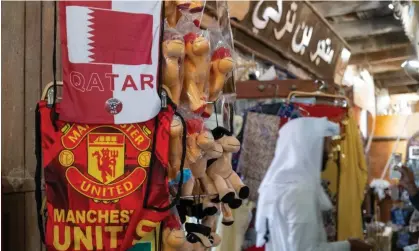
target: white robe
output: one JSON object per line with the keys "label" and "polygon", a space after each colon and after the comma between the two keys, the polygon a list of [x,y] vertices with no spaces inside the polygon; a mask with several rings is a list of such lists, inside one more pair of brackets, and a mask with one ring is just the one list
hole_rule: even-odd
{"label": "white robe", "polygon": [[350,251],[350,246],[348,241],[328,243],[322,219],[322,211],[331,209],[332,205],[327,195],[321,186],[321,169],[324,137],[331,136],[339,134],[339,126],[329,121],[325,118],[299,118],[290,121],[280,129],[274,158],[260,186],[256,218],[257,246],[266,245],[266,251]]}

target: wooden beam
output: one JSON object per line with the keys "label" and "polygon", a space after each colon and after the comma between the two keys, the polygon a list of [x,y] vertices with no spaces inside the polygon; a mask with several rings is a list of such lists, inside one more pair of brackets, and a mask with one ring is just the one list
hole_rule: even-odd
{"label": "wooden beam", "polygon": [[401,65],[405,60],[404,59],[400,60],[396,60],[392,62],[388,62],[372,64],[367,64],[369,63],[358,65],[359,66],[366,69],[372,74],[376,74],[385,72],[389,72],[398,71],[401,69]]}
{"label": "wooden beam", "polygon": [[350,60],[350,64],[357,64],[355,65],[364,64],[376,64],[386,62],[391,62],[397,60],[397,61],[404,60],[414,57],[415,57],[415,53],[414,50],[411,45],[409,45],[405,47],[396,48],[398,49],[379,51],[377,52],[373,52],[358,54],[351,56]]}
{"label": "wooden beam", "polygon": [[418,81],[411,76],[410,76],[402,71],[398,71],[396,72],[391,72],[379,74],[375,74],[374,76],[374,80],[377,86],[380,86],[384,88],[391,87],[405,86],[409,86],[418,84]]}
{"label": "wooden beam", "polygon": [[[262,81],[248,80],[250,81],[241,81],[237,82],[237,99],[258,99],[281,98],[286,98],[290,92],[295,90],[307,92],[313,92],[318,90],[319,86],[312,80],[307,80],[288,79],[284,80]],[[333,84],[333,80],[324,80],[329,84],[329,88],[325,91],[331,94],[335,94],[339,88],[337,85]]]}
{"label": "wooden beam", "polygon": [[400,86],[390,87],[388,89],[390,95],[397,94],[411,93],[415,93],[417,92],[419,88],[419,84],[415,84],[415,85],[404,86]]}
{"label": "wooden beam", "polygon": [[392,16],[384,17],[374,19],[362,20],[333,24],[333,28],[344,38],[359,37],[365,37],[387,33],[391,33],[396,32],[403,31],[403,27],[402,27],[401,23]]}
{"label": "wooden beam", "polygon": [[403,68],[400,68],[398,71],[388,72],[376,74],[373,75],[375,80],[391,79],[394,78],[402,78],[407,76],[407,74]]}
{"label": "wooden beam", "polygon": [[385,34],[381,35],[368,37],[367,38],[347,39],[351,49],[352,56],[356,54],[370,52],[380,51],[384,50],[400,48],[401,47],[405,47],[410,44],[410,43],[404,32],[399,32],[395,33]]}
{"label": "wooden beam", "polygon": [[342,1],[338,2],[332,1],[327,1],[325,2],[312,2],[312,4],[324,17],[328,17],[344,15],[355,12],[361,11],[365,11],[382,7],[385,3],[378,1]]}

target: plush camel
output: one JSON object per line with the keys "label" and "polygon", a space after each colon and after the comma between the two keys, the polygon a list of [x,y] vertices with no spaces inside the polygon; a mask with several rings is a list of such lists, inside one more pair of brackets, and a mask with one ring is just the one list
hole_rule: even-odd
{"label": "plush camel", "polygon": [[211,131],[216,142],[222,145],[223,151],[223,156],[215,160],[211,160],[208,162],[207,173],[214,183],[218,192],[220,198],[223,203],[228,203],[230,208],[237,209],[241,204],[241,200],[236,198],[236,193],[240,199],[246,199],[249,195],[249,188],[243,184],[239,176],[233,171],[231,163],[232,153],[238,152],[240,148],[240,142],[234,137],[230,131],[222,127],[218,127]]}
{"label": "plush camel", "polygon": [[164,36],[165,40],[163,41],[162,48],[162,52],[164,57],[163,72],[163,85],[167,87],[170,91],[168,94],[172,101],[178,106],[182,88],[183,61],[185,54],[185,45],[182,36],[173,29],[169,29],[165,29]]}
{"label": "plush camel", "polygon": [[192,251],[192,245],[186,241],[186,235],[185,231],[181,230],[181,223],[175,212],[171,211],[169,215],[165,220],[163,224],[164,225],[164,229],[162,233],[162,251]]}
{"label": "plush camel", "polygon": [[195,13],[204,11],[203,10],[203,1],[197,0],[199,1],[190,1],[190,5],[188,7],[190,13]]}
{"label": "plush camel", "polygon": [[167,1],[164,1],[165,13],[165,17],[170,28],[171,27],[175,27],[177,23],[181,16],[181,14],[180,10],[185,10],[189,9],[190,3],[189,1],[178,1],[171,0]]}
{"label": "plush camel", "polygon": [[171,123],[170,131],[169,148],[170,148],[169,155],[168,176],[169,180],[171,180],[175,179],[177,175],[180,170],[181,159],[182,155],[182,142],[183,126],[180,120],[177,116],[174,116],[174,117]]}
{"label": "plush camel", "polygon": [[222,224],[228,226],[232,225],[234,222],[234,218],[231,210],[228,204],[222,203],[221,204],[221,210],[223,218],[222,219]]}
{"label": "plush camel", "polygon": [[222,156],[223,152],[222,146],[219,144],[214,142],[211,148],[205,148],[201,142],[207,142],[209,137],[213,140],[212,134],[207,131],[199,135],[197,144],[200,146],[203,151],[203,156],[190,166],[191,171],[195,179],[199,180],[199,184],[194,184],[199,187],[202,191],[199,191],[198,194],[202,194],[209,195],[204,197],[203,202],[203,210],[205,215],[214,215],[218,211],[214,204],[211,200],[213,196],[217,194],[217,191],[213,182],[206,173],[207,164],[208,160],[212,159],[216,159]]}
{"label": "plush camel", "polygon": [[[190,179],[185,182],[182,187],[181,194],[183,196],[190,196],[187,198],[181,199],[180,204],[178,207],[179,213],[182,217],[181,216],[182,221],[186,220],[184,215],[190,215],[190,212],[197,213],[198,207],[193,205],[193,190],[195,186],[196,188],[196,183],[192,168],[204,155],[204,151],[212,148],[214,144],[214,140],[211,134],[207,131],[202,129],[204,128],[203,119],[190,119],[186,121],[187,129],[187,140],[185,165],[184,168],[190,170],[192,175]],[[213,205],[207,203],[208,207],[210,207]],[[194,210],[190,209],[195,206]],[[195,171],[198,169],[194,168]],[[194,174],[198,174],[197,172]]]}
{"label": "plush camel", "polygon": [[[220,47],[214,51],[212,55],[211,61],[211,65],[209,81],[209,99],[208,97],[209,102],[215,102],[220,94],[226,81],[227,75],[232,71],[234,66],[234,62],[229,48],[224,47]],[[213,104],[207,104],[203,117],[210,117],[213,111]]]}
{"label": "plush camel", "polygon": [[[198,158],[188,158],[194,161],[188,161],[189,167],[192,173],[193,179],[187,182],[182,189],[182,196],[189,196],[202,194],[209,195],[215,195],[217,191],[211,179],[207,176],[206,171],[207,161],[210,159],[218,158],[222,156],[223,152],[221,144],[215,144],[214,139],[212,135],[208,130],[204,130],[195,137],[195,135],[191,135],[193,143],[195,147],[191,146],[187,148],[195,148],[200,149],[202,155]],[[211,202],[212,196],[205,196],[203,200],[202,207],[202,215],[214,215],[218,211],[213,202]],[[194,187],[195,189],[198,192],[194,192]]]}
{"label": "plush camel", "polygon": [[193,244],[193,250],[196,251],[203,251],[208,249],[214,247],[218,246],[221,242],[221,238],[219,235],[212,231],[211,227],[209,227],[203,224],[191,223],[185,223],[185,228],[187,232],[187,238],[186,236],[187,241]]}
{"label": "plush camel", "polygon": [[190,32],[184,36],[185,46],[185,52],[186,54],[184,62],[184,84],[182,92],[182,98],[184,102],[189,104],[190,110],[196,114],[202,114],[205,108],[207,98],[204,92],[209,78],[209,49],[210,47],[209,40],[203,36],[194,32]]}
{"label": "plush camel", "polygon": [[167,227],[163,231],[162,241],[163,243],[163,247],[162,251],[171,251],[184,250],[182,249],[181,249],[184,245],[186,241],[185,234],[185,232],[181,230],[175,229],[171,229]]}

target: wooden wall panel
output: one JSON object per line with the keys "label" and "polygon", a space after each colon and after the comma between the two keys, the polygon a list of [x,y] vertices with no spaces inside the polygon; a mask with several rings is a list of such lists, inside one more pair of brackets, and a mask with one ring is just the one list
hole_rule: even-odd
{"label": "wooden wall panel", "polygon": [[[369,175],[370,179],[380,178],[382,172],[393,150],[396,141],[373,141],[369,153],[369,157],[370,171]],[[403,158],[405,158],[405,153],[407,142],[406,140],[401,140],[396,148],[396,152],[400,152],[403,153]],[[388,178],[388,172],[385,178]]]}
{"label": "wooden wall panel", "polygon": [[[2,164],[2,249],[10,251],[35,251],[46,250],[40,240],[37,223],[36,204],[34,194],[34,177],[36,162],[34,151],[35,109],[42,91],[42,87],[53,80],[52,69],[53,36],[54,20],[54,2],[26,1],[7,1],[2,3],[2,102]],[[62,75],[59,30],[57,30],[57,79],[61,81]],[[9,180],[7,176],[15,176]]]}
{"label": "wooden wall panel", "polygon": [[2,108],[2,168],[1,172],[2,176],[2,188],[10,190],[22,188],[24,177],[24,155],[25,157],[24,139],[24,120],[22,115],[25,111],[24,89],[25,73],[25,2],[3,2],[2,7],[1,16],[2,40],[1,44],[2,48],[2,92],[1,96]]}
{"label": "wooden wall panel", "polygon": [[32,234],[25,232],[25,197],[23,193],[15,193],[2,196],[2,234],[1,238],[2,240],[2,250],[9,251],[28,251],[32,250],[31,247],[25,250],[25,234]]}
{"label": "wooden wall panel", "polygon": [[[379,178],[392,152],[396,139],[401,132],[401,139],[395,152],[399,152],[403,154],[403,160],[406,156],[406,146],[407,142],[406,139],[410,137],[419,130],[419,113],[413,113],[410,117],[404,130],[403,129],[406,122],[407,115],[400,115],[378,116],[376,118],[376,129],[374,135],[374,141],[372,142],[371,149],[369,153],[370,169],[371,171],[370,178]],[[388,172],[386,178],[388,178]]]}
{"label": "wooden wall panel", "polygon": [[24,226],[25,230],[25,246],[26,250],[35,251],[40,251],[43,245],[41,241],[39,231],[38,232],[37,215],[35,197],[35,192],[26,192],[24,197],[25,203],[25,222]]}
{"label": "wooden wall panel", "polygon": [[26,19],[25,34],[26,38],[25,47],[25,109],[24,118],[25,132],[25,176],[24,191],[34,191],[34,184],[33,179],[35,172],[35,167],[36,159],[34,153],[35,149],[35,114],[36,104],[38,101],[41,94],[41,80],[40,76],[42,57],[40,57],[42,44],[41,29],[41,20],[42,16],[41,7],[41,2],[29,1],[26,4]]}
{"label": "wooden wall panel", "polygon": [[[386,116],[376,116],[376,127],[374,135],[376,137],[397,137],[403,129],[407,116],[408,115],[390,115]],[[402,135],[404,137],[408,137],[412,136],[415,132],[419,130],[419,113],[413,113],[410,117],[404,132]]]}

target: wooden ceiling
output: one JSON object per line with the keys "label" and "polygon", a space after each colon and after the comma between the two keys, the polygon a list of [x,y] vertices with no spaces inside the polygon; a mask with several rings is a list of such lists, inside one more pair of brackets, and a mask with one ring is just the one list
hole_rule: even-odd
{"label": "wooden ceiling", "polygon": [[415,54],[413,48],[405,34],[403,28],[401,21],[394,18],[393,11],[388,7],[391,1],[310,1],[314,6],[329,22],[335,29],[348,43],[351,47],[352,54],[350,64],[365,68],[373,75],[378,87],[389,89],[390,94],[416,92],[419,87],[419,82],[412,74],[408,74],[400,65],[406,60],[415,58]]}

